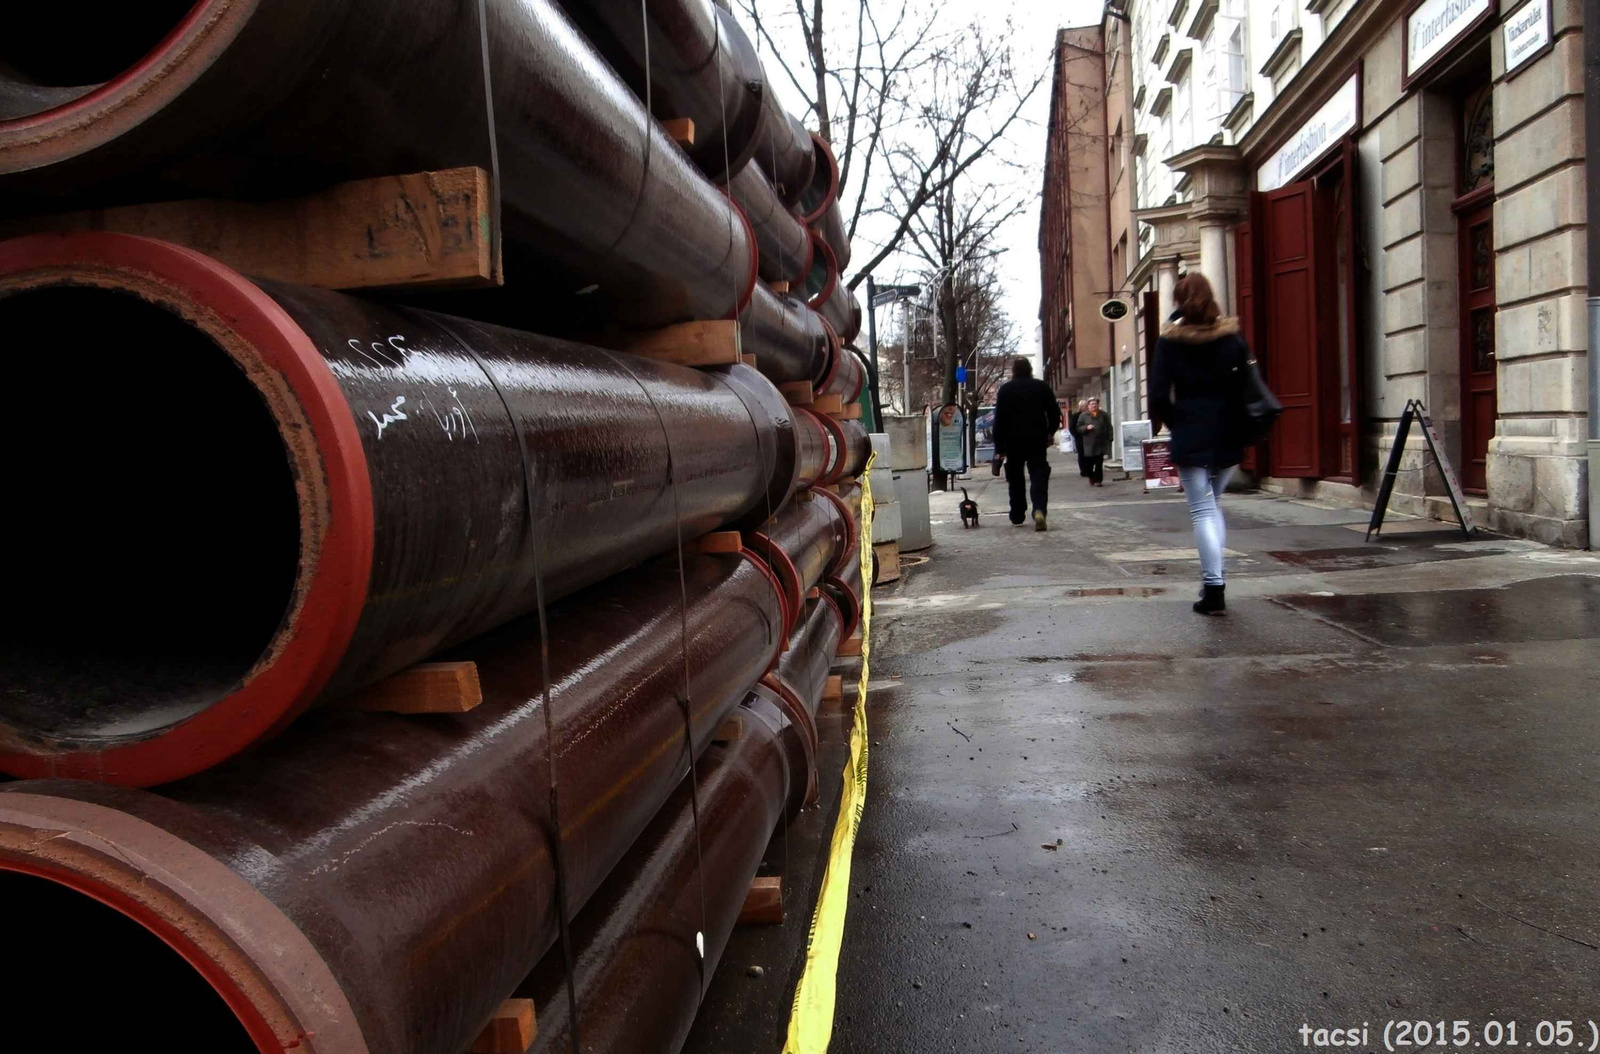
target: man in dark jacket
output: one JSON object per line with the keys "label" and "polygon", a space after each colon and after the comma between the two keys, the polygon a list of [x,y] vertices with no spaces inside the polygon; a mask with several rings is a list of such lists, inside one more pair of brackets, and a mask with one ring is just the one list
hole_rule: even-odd
{"label": "man in dark jacket", "polygon": [[1091,398],[1087,402],[1085,411],[1079,415],[1076,424],[1080,461],[1087,469],[1086,475],[1092,486],[1103,486],[1103,460],[1113,451],[1114,441],[1110,416],[1100,408],[1099,399]]}
{"label": "man in dark jacket", "polygon": [[1000,387],[995,402],[994,435],[996,458],[1004,458],[1010,498],[1010,520],[1015,525],[1024,524],[1030,496],[1036,531],[1045,531],[1049,475],[1048,450],[1062,424],[1062,414],[1054,393],[1047,384],[1033,377],[1030,359],[1018,358],[1014,362],[1012,379]]}

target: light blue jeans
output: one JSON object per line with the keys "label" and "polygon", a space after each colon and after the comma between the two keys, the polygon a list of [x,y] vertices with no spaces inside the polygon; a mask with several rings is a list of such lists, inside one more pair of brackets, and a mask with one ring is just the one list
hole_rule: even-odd
{"label": "light blue jeans", "polygon": [[1190,512],[1196,542],[1199,552],[1204,585],[1224,585],[1224,551],[1226,544],[1226,526],[1220,502],[1234,471],[1232,467],[1219,470],[1198,466],[1178,466]]}

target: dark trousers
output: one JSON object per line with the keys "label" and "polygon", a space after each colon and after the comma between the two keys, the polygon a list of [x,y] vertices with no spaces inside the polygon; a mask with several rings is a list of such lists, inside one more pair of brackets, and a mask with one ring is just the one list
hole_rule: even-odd
{"label": "dark trousers", "polygon": [[1088,478],[1090,474],[1090,467],[1089,460],[1080,450],[1077,454],[1077,458],[1080,474],[1083,478]]}
{"label": "dark trousers", "polygon": [[1098,485],[1103,482],[1103,467],[1104,455],[1090,456],[1083,459],[1087,469],[1085,474],[1092,484]]}
{"label": "dark trousers", "polygon": [[[1022,524],[1027,517],[1029,497],[1035,510],[1046,510],[1048,495],[1048,482],[1051,470],[1048,461],[1048,447],[1032,453],[1025,458],[1015,455],[1007,455],[1005,468],[1009,491],[1011,523]],[[1027,485],[1031,479],[1031,488]]]}

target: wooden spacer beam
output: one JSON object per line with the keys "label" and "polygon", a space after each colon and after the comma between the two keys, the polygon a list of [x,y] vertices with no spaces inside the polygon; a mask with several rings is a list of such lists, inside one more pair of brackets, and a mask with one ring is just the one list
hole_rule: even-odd
{"label": "wooden spacer beam", "polygon": [[892,541],[873,545],[877,565],[877,572],[874,584],[896,581],[901,577],[898,542]]}
{"label": "wooden spacer beam", "polygon": [[667,135],[681,146],[686,148],[695,145],[696,130],[692,119],[686,118],[677,118],[663,121],[662,126]]}
{"label": "wooden spacer beam", "polygon": [[732,319],[681,323],[643,334],[628,334],[621,337],[620,350],[645,357],[687,366],[735,365],[741,362],[738,338],[738,323]]}
{"label": "wooden spacer beam", "polygon": [[716,531],[702,536],[695,542],[695,548],[702,553],[736,553],[742,551],[742,535],[737,531]]}
{"label": "wooden spacer beam", "polygon": [[811,406],[814,402],[816,397],[811,382],[804,381],[779,384],[779,390],[791,405]]}
{"label": "wooden spacer beam", "polygon": [[739,740],[744,735],[744,718],[738,714],[727,718],[712,739],[713,743],[727,743]]}
{"label": "wooden spacer beam", "polygon": [[740,926],[780,924],[784,921],[784,912],[781,877],[775,876],[758,876],[752,880],[737,921]]}
{"label": "wooden spacer beam", "polygon": [[819,587],[813,586],[806,595],[806,599],[818,599],[821,595]]}
{"label": "wooden spacer beam", "polygon": [[467,712],[482,702],[483,695],[476,665],[470,661],[420,663],[356,692],[344,700],[344,705],[358,710],[410,714]]}
{"label": "wooden spacer beam", "polygon": [[758,367],[758,357],[752,354],[743,354],[740,361],[745,365],[754,368]]}
{"label": "wooden spacer beam", "polygon": [[499,247],[495,245],[490,178],[481,168],[467,167],[344,182],[303,196],[263,202],[196,199],[140,204],[29,218],[0,224],[0,237],[43,231],[109,231],[157,238],[197,250],[249,276],[320,288],[379,290],[427,290],[494,287],[502,283]]}
{"label": "wooden spacer beam", "polygon": [[837,652],[837,656],[860,656],[862,648],[862,637],[858,628],[855,634],[841,641]]}
{"label": "wooden spacer beam", "polygon": [[491,1019],[469,1048],[470,1054],[523,1054],[530,1049],[537,1036],[537,1029],[533,999],[511,998],[503,1001]]}
{"label": "wooden spacer beam", "polygon": [[863,416],[862,411],[862,406],[858,403],[851,403],[845,406],[838,412],[832,415],[838,419],[847,420],[858,420]]}
{"label": "wooden spacer beam", "polygon": [[826,679],[821,699],[827,702],[841,701],[843,697],[843,680],[842,675],[830,675]]}
{"label": "wooden spacer beam", "polygon": [[790,289],[790,283],[787,281],[776,281],[769,284],[771,291],[778,294],[787,294]]}
{"label": "wooden spacer beam", "polygon": [[814,412],[823,414],[838,415],[843,412],[843,404],[841,396],[835,393],[815,395],[810,407]]}

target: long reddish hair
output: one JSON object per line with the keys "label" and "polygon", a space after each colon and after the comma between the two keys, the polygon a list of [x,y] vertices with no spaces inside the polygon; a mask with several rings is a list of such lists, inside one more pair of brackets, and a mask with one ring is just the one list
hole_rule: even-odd
{"label": "long reddish hair", "polygon": [[1178,281],[1174,290],[1175,307],[1183,322],[1192,325],[1211,325],[1219,319],[1222,313],[1209,280],[1201,272],[1191,271]]}

